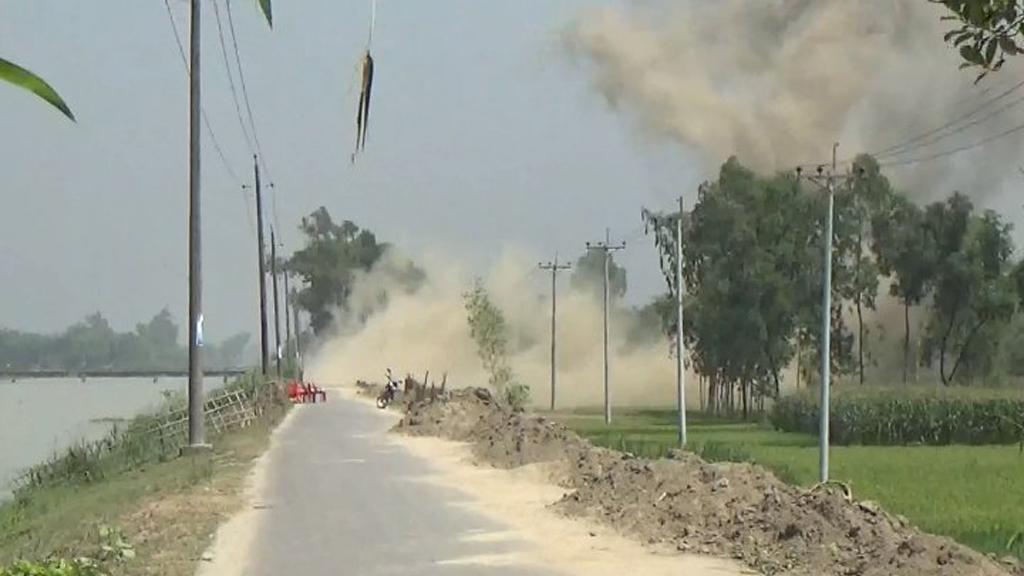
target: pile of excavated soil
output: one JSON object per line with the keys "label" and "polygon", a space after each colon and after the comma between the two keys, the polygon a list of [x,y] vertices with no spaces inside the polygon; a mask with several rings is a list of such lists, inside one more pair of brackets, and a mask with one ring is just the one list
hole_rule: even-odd
{"label": "pile of excavated soil", "polygon": [[674,545],[677,549],[737,558],[765,575],[808,576],[989,576],[1024,575],[1022,567],[999,563],[947,538],[922,533],[901,517],[888,514],[874,503],[850,501],[841,491],[825,488],[809,491],[783,483],[762,467],[746,464],[710,464],[691,454],[678,452],[672,459],[647,460],[590,445],[559,423],[511,409],[496,400],[485,388],[454,391],[437,400],[411,403],[395,430],[409,435],[436,436],[470,443],[477,459],[499,468],[512,468],[536,462],[559,461],[567,463],[563,485],[573,490],[552,506],[566,515],[596,518],[645,542]]}
{"label": "pile of excavated soil", "polygon": [[426,401],[409,403],[405,417],[396,425],[395,430],[411,435],[436,436],[471,443],[474,454],[488,464],[501,468],[514,468],[531,463],[567,460],[589,448],[589,444],[582,440],[563,425],[513,409],[497,401],[486,388],[473,388],[450,392],[447,397],[436,402]]}

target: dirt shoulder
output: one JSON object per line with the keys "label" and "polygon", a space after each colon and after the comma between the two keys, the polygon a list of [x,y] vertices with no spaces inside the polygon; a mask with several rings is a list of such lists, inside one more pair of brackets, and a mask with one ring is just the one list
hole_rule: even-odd
{"label": "dirt shoulder", "polygon": [[490,565],[537,565],[558,573],[583,576],[615,576],[632,573],[648,576],[666,576],[684,574],[695,576],[738,576],[755,573],[745,569],[739,563],[722,559],[677,553],[673,550],[646,546],[635,540],[622,536],[599,522],[584,518],[570,518],[551,510],[550,504],[561,499],[566,490],[552,480],[563,475],[557,464],[540,463],[526,465],[509,470],[473,465],[472,445],[431,437],[397,436],[395,442],[416,456],[430,461],[436,473],[420,480],[460,491],[470,497],[462,506],[509,528],[501,531],[471,534],[464,537],[474,541],[505,541],[523,543],[522,551],[485,558],[468,558],[466,562]]}
{"label": "dirt shoulder", "polygon": [[286,430],[290,422],[297,412],[293,409],[275,430],[263,452],[253,463],[244,479],[235,486],[235,505],[229,513],[229,518],[217,528],[213,541],[202,557],[202,561],[195,572],[196,576],[244,576],[249,561],[252,544],[255,540],[258,530],[262,505],[260,498],[265,491],[267,476],[269,450],[280,433]]}
{"label": "dirt shoulder", "polygon": [[781,482],[762,467],[744,464],[710,464],[688,453],[678,453],[672,459],[648,460],[592,446],[561,425],[538,416],[513,411],[495,402],[485,389],[454,391],[437,400],[412,403],[395,430],[410,436],[438,437],[468,443],[465,448],[476,463],[517,471],[541,462],[556,463],[551,479],[563,489],[545,494],[552,509],[567,517],[590,521],[659,550],[671,549],[739,560],[757,572],[768,575],[815,576],[826,574],[877,576],[1004,576],[1024,571],[1000,563],[946,538],[922,533],[900,517],[888,514],[874,503],[851,501],[840,488],[826,487],[808,491]]}

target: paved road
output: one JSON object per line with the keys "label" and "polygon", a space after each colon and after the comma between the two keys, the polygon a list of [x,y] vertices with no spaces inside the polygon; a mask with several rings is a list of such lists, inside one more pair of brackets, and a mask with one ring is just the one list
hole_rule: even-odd
{"label": "paved road", "polygon": [[465,541],[466,536],[500,531],[506,528],[457,507],[462,494],[414,480],[430,472],[429,464],[414,457],[387,440],[385,433],[395,419],[361,402],[339,398],[335,393],[327,404],[301,406],[270,452],[266,493],[261,496],[268,508],[263,512],[247,574],[258,576],[413,575],[548,576],[535,568],[450,563],[460,559],[513,551],[518,544]]}

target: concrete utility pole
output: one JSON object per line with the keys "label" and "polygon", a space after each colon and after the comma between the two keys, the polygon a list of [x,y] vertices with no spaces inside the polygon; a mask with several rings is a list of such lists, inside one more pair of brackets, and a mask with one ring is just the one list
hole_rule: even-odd
{"label": "concrete utility pole", "polygon": [[260,327],[261,373],[266,377],[269,373],[268,334],[266,296],[266,262],[264,244],[264,228],[263,217],[262,192],[258,157],[254,155],[255,193],[256,198],[259,286]]}
{"label": "concrete utility pole", "polygon": [[[830,414],[830,389],[831,383],[830,358],[832,268],[833,223],[834,217],[834,199],[837,181],[847,181],[860,176],[860,170],[844,176],[836,174],[837,168],[836,154],[839,143],[834,143],[832,151],[832,171],[826,174],[823,166],[817,167],[817,176],[811,176],[810,180],[822,187],[827,193],[827,212],[825,221],[823,261],[822,328],[821,341],[821,372],[819,450],[820,454],[819,465],[819,482],[827,482],[829,478]],[[799,167],[797,173],[799,179],[800,173]]]}
{"label": "concrete utility pole", "polygon": [[593,243],[587,242],[586,246],[587,250],[597,250],[603,252],[604,262],[604,280],[603,284],[604,294],[604,328],[603,332],[604,348],[604,387],[605,421],[606,425],[611,423],[611,410],[609,376],[609,357],[608,353],[609,343],[609,275],[610,255],[612,251],[625,249],[625,242],[612,246],[610,242],[610,230],[606,228],[606,236],[604,242]]}
{"label": "concrete utility pole", "polygon": [[300,324],[300,314],[297,295],[293,293],[291,298],[292,304],[294,307],[293,315],[295,338],[295,357],[297,364],[298,375],[300,381],[303,381],[303,369],[302,346]]}
{"label": "concrete utility pole", "polygon": [[279,304],[278,281],[276,251],[277,246],[275,232],[271,226],[271,268],[272,280],[274,320],[276,374],[279,379],[282,375],[281,364],[282,353],[281,342]]}
{"label": "concrete utility pole", "polygon": [[292,346],[291,317],[289,281],[289,274],[286,266],[286,268],[281,273],[284,283],[284,300],[283,305],[285,313],[285,319],[284,323],[285,327],[285,345],[284,352],[288,353]]}
{"label": "concrete utility pole", "polygon": [[189,413],[188,432],[190,449],[197,450],[208,448],[205,439],[203,375],[201,357],[203,318],[202,307],[201,256],[201,157],[200,153],[201,81],[201,5],[200,0],[190,0],[190,65],[189,72],[190,94],[189,135],[189,347],[188,407]]}
{"label": "concrete utility pole", "polygon": [[567,270],[571,269],[571,264],[559,265],[557,252],[552,263],[538,265],[541,270],[551,270],[552,284],[551,340],[551,381],[550,410],[554,412],[556,403],[556,321],[557,299],[557,273],[562,270]]}
{"label": "concrete utility pole", "polygon": [[686,418],[685,382],[683,331],[684,310],[683,299],[684,290],[683,271],[683,219],[685,215],[683,205],[683,199],[680,195],[679,202],[679,213],[677,223],[676,274],[677,320],[676,341],[677,371],[678,434],[679,447],[685,447],[687,442]]}

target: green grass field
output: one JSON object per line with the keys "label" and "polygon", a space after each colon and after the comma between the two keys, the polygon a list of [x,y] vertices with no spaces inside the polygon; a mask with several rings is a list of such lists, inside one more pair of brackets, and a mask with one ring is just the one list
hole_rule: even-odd
{"label": "green grass field", "polygon": [[[1024,538],[1018,537],[1011,548],[1006,547],[1013,536],[1024,530],[1024,457],[1016,446],[925,446],[903,447],[849,446],[831,448],[831,477],[851,484],[855,498],[880,502],[887,510],[904,515],[923,530],[952,537],[981,551],[1004,555],[1012,553],[1024,559]],[[818,457],[817,438],[809,435],[778,432],[764,424],[735,422],[690,415],[688,429],[689,448],[709,460],[751,461],[769,468],[782,480],[804,486],[814,485],[818,477]],[[661,457],[676,446],[675,412],[644,410],[617,413],[610,428],[605,426],[602,414],[564,413],[555,417],[597,444],[648,457]]]}

